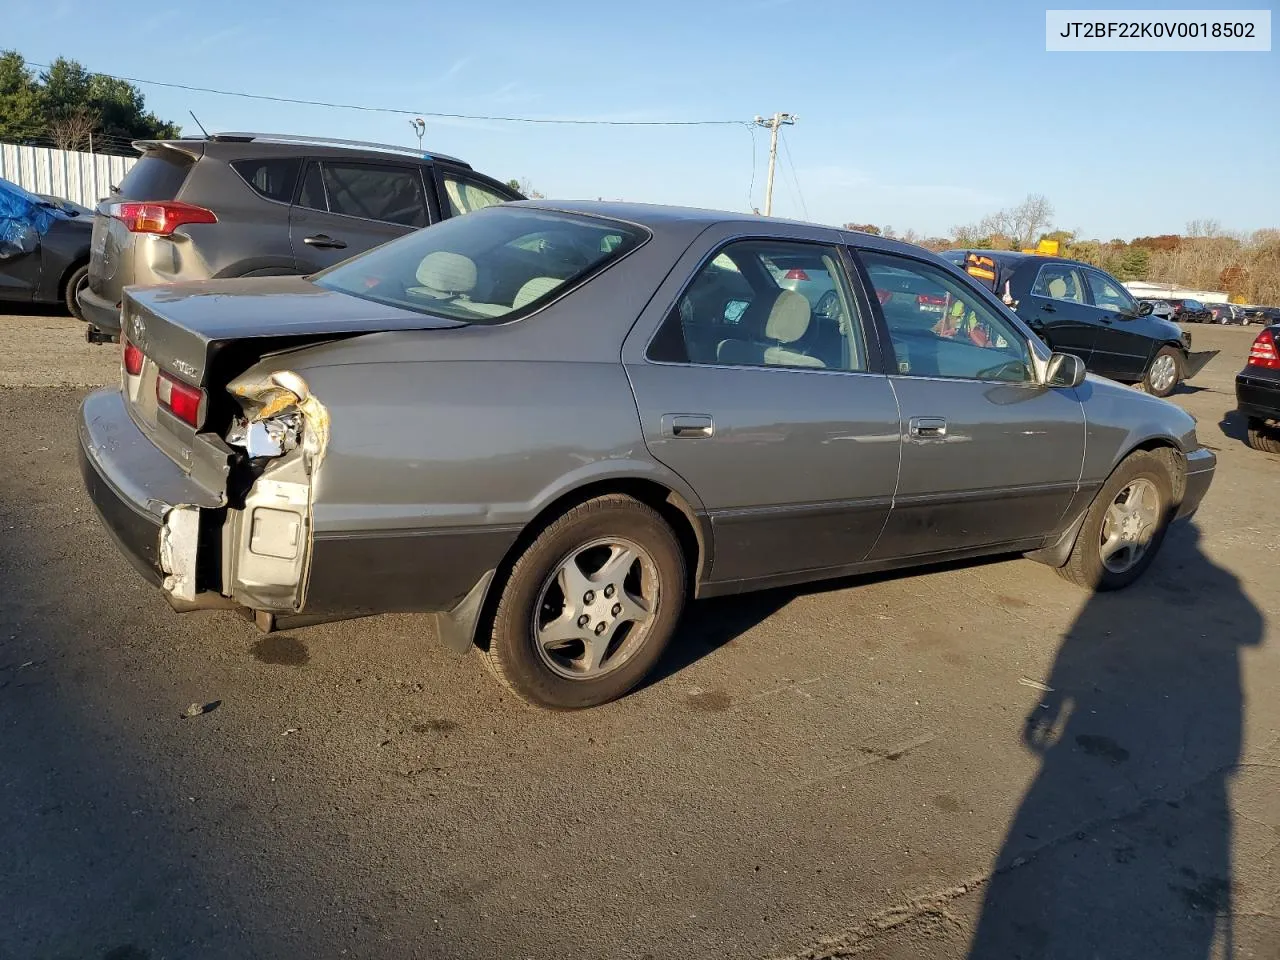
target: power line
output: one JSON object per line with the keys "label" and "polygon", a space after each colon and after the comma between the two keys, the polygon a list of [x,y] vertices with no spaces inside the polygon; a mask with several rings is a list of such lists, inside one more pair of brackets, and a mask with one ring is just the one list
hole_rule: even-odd
{"label": "power line", "polygon": [[[659,121],[553,118],[461,114],[311,100],[225,90],[179,83],[132,78],[101,73],[94,74],[123,82],[265,101],[388,114],[482,121],[546,124],[621,126],[703,126],[740,124],[739,120],[663,120]],[[50,69],[48,64],[30,63],[33,68]]]}
{"label": "power line", "polygon": [[788,144],[786,139],[782,138],[783,147],[786,157],[797,192],[805,219],[809,219],[809,215],[796,173],[794,164],[791,157]]}

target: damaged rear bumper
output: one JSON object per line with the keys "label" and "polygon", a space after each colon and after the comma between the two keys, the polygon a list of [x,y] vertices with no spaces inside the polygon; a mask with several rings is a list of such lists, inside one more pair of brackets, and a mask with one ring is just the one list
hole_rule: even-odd
{"label": "damaged rear bumper", "polygon": [[124,397],[117,387],[92,392],[81,404],[79,423],[79,459],[86,490],[109,535],[130,563],[153,584],[164,587],[165,594],[176,607],[194,601],[197,590],[196,547],[201,510],[218,510],[225,505],[222,492],[209,490],[195,482],[147,437],[126,410]]}

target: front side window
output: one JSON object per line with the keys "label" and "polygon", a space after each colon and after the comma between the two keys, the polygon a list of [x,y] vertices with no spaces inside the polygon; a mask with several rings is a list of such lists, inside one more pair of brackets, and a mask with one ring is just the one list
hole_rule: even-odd
{"label": "front side window", "polygon": [[508,198],[501,196],[487,187],[475,182],[446,173],[442,177],[451,216],[457,216],[490,206],[507,202]]}
{"label": "front side window", "polygon": [[325,161],[321,167],[325,194],[330,212],[413,227],[423,227],[430,223],[422,177],[417,168],[358,163]]}
{"label": "front side window", "polygon": [[909,258],[880,252],[860,251],[859,255],[877,295],[894,348],[898,373],[902,375],[1031,383],[1035,379],[1028,343],[1010,322],[989,305],[963,281],[939,267]]}
{"label": "front side window", "polygon": [[535,309],[582,282],[640,244],[646,235],[638,228],[610,220],[524,208],[507,207],[443,221],[428,230],[413,232],[319,273],[314,280],[320,286],[394,306],[474,323],[499,322]]}
{"label": "front side window", "polygon": [[1086,273],[1095,306],[1127,313],[1137,314],[1136,304],[1130,294],[1117,282],[1097,271],[1089,270]]}
{"label": "front side window", "polygon": [[1054,299],[1082,303],[1086,302],[1082,280],[1077,269],[1067,264],[1047,263],[1041,267],[1031,294]]}
{"label": "front side window", "polygon": [[665,320],[647,353],[650,359],[665,362],[859,371],[868,369],[860,319],[835,246],[775,240],[741,240],[729,244],[696,272]]}

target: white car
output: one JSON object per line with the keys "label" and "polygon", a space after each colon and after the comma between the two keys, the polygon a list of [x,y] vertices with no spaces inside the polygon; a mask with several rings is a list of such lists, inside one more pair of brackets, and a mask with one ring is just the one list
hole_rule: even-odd
{"label": "white car", "polygon": [[1141,300],[1140,303],[1147,303],[1152,305],[1152,315],[1171,321],[1173,311],[1172,307],[1168,302],[1160,300]]}

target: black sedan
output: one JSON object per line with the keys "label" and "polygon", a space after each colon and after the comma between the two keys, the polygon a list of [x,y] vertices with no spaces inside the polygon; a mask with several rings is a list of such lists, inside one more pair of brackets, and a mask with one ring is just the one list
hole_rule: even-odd
{"label": "black sedan", "polygon": [[1148,392],[1161,397],[1169,396],[1180,382],[1197,375],[1218,351],[1191,353],[1191,335],[1172,322],[1153,315],[1150,304],[1140,304],[1114,277],[1088,264],[1063,258],[1006,251],[980,250],[950,250],[940,255],[991,288],[1054,350],[1080,356],[1088,370],[1121,382],[1140,384]]}
{"label": "black sedan", "polygon": [[1280,322],[1263,329],[1254,340],[1246,365],[1236,377],[1237,407],[1247,420],[1249,445],[1255,449],[1270,453],[1280,454]]}
{"label": "black sedan", "polygon": [[77,212],[75,205],[53,201],[31,193],[14,183],[0,178],[0,301],[64,304],[73,315],[79,317],[79,307],[74,294],[87,276],[93,220]]}

